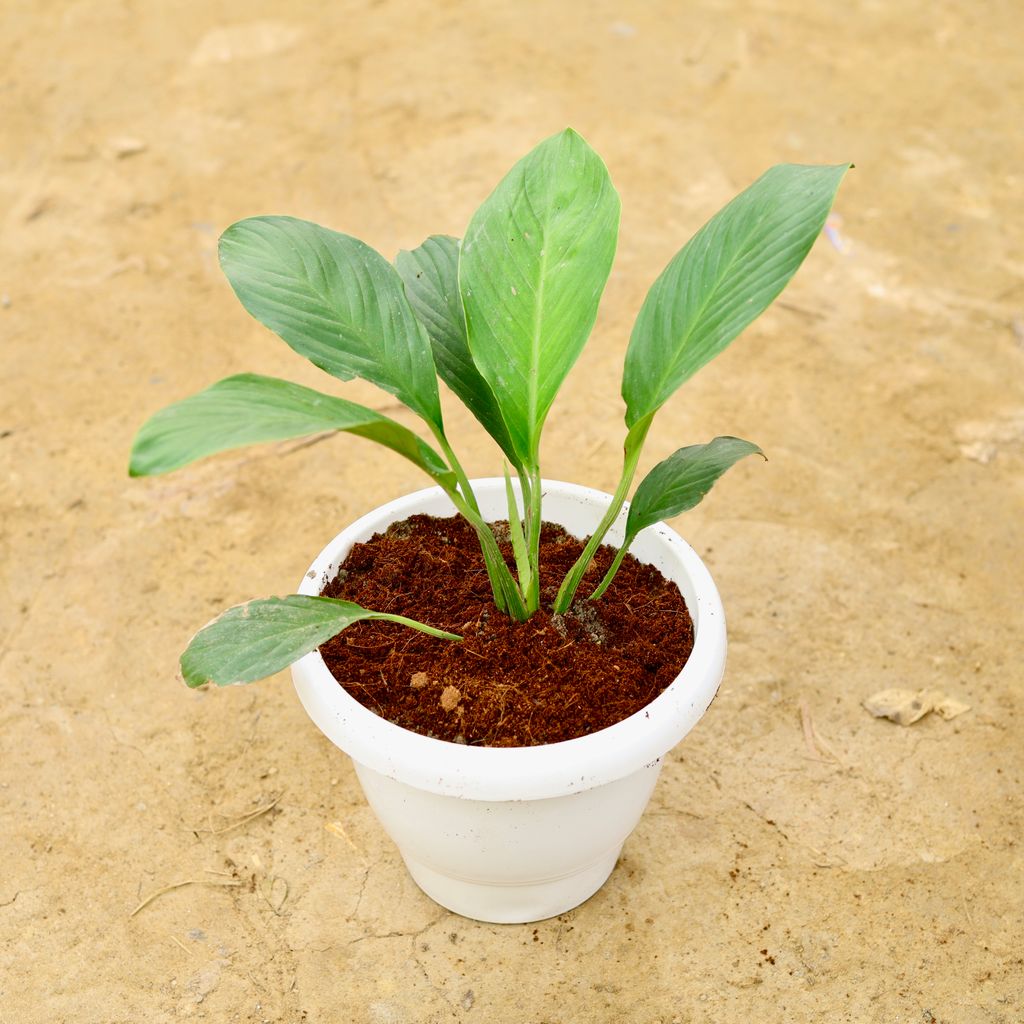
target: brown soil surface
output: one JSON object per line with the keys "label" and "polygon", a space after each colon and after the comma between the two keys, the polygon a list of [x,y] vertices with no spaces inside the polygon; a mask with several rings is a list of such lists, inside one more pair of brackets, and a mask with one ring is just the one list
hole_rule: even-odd
{"label": "brown soil surface", "polygon": [[[327,666],[348,692],[364,706],[401,727],[451,742],[488,746],[527,746],[570,739],[610,726],[644,708],[669,685],[685,664],[693,645],[692,623],[681,593],[656,570],[627,555],[606,594],[596,603],[584,599],[607,572],[615,551],[602,546],[582,582],[577,602],[565,616],[549,612],[560,583],[583,550],[583,543],[558,527],[544,526],[540,546],[541,609],[524,623],[496,611],[484,563],[473,529],[461,518],[442,519],[421,515],[402,521],[354,548],[322,594],[410,618],[462,636],[460,643],[437,639],[394,623],[370,621],[355,624],[320,648]],[[494,524],[497,536],[508,535],[508,522]],[[510,543],[500,545],[510,567],[513,563]]]}
{"label": "brown soil surface", "polygon": [[[0,4],[0,871],[0,1020],[3,1024],[535,1022],[585,1024],[891,1023],[1018,1024],[1023,1018],[1024,681],[1020,660],[1024,503],[1023,19],[1015,2],[734,0],[565,3],[384,2],[19,0]],[[332,381],[246,317],[215,265],[216,235],[238,217],[280,212],[325,222],[391,255],[435,232],[461,233],[475,207],[519,155],[569,123],[604,155],[622,199],[621,242],[594,335],[548,418],[542,453],[545,476],[614,489],[624,433],[618,387],[629,329],[651,280],[709,214],[774,162],[857,162],[842,188],[832,237],[823,236],[780,303],[666,405],[652,427],[641,473],[679,446],[728,433],[757,441],[771,461],[734,468],[702,505],[673,524],[710,565],[729,615],[729,665],[716,704],[665,763],[652,803],[604,889],[576,911],[528,929],[480,925],[446,914],[418,891],[366,806],[349,763],[308,721],[285,675],[251,686],[191,693],[175,678],[178,653],[195,630],[229,604],[293,589],[323,544],[363,512],[426,484],[409,463],[353,437],[232,452],[161,479],[129,481],[125,470],[133,430],[157,409],[242,369],[293,379],[417,422],[371,386]],[[863,699],[891,686],[941,689],[972,707],[952,722],[930,715],[908,728],[869,716]],[[447,428],[470,475],[500,475],[500,454],[446,395]]]}

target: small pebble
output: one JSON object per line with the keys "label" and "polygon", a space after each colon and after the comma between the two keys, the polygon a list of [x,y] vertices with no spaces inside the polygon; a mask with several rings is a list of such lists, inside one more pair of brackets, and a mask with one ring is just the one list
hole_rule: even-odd
{"label": "small pebble", "polygon": [[108,150],[111,156],[117,159],[122,159],[142,153],[148,148],[146,143],[139,139],[130,137],[111,138],[108,142]]}

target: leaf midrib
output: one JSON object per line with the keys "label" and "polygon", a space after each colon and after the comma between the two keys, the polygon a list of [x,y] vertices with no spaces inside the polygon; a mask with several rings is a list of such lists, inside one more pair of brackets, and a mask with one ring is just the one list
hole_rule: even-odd
{"label": "leaf midrib", "polygon": [[[548,223],[544,222],[542,233],[542,243],[538,265],[539,284],[535,287],[536,301],[534,307],[535,313],[533,330],[531,336],[531,364],[532,370],[528,384],[528,418],[530,461],[536,463],[537,457],[535,440],[539,382],[540,378],[540,350],[542,311],[545,291],[546,269],[548,257]],[[538,223],[528,192],[526,192],[527,201]],[[547,187],[550,191],[550,180]]]}

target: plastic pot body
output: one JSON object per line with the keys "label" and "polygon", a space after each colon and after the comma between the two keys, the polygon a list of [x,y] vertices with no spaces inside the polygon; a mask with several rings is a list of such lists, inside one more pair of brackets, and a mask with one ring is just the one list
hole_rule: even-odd
{"label": "plastic pot body", "polygon": [[[577,906],[599,889],[613,869],[623,843],[638,822],[654,788],[664,755],[696,724],[715,696],[725,667],[726,624],[717,589],[698,555],[673,531],[661,523],[640,533],[630,551],[640,560],[654,565],[680,588],[694,623],[694,648],[687,663],[669,687],[643,710],[608,728],[565,742],[518,748],[471,747],[429,738],[393,725],[356,702],[331,675],[318,652],[309,653],[291,667],[296,690],[308,714],[331,741],[351,757],[368,802],[398,848],[415,882],[436,902],[460,915],[488,922],[521,923],[549,918]],[[318,594],[325,579],[332,578],[352,547],[413,514],[454,515],[456,510],[438,487],[399,498],[364,516],[329,543],[304,577],[299,593]],[[574,484],[543,482],[543,518],[582,538],[593,532],[612,499],[606,494]],[[472,482],[484,517],[489,521],[508,518],[503,478]],[[620,540],[624,513],[607,538],[613,544]]]}

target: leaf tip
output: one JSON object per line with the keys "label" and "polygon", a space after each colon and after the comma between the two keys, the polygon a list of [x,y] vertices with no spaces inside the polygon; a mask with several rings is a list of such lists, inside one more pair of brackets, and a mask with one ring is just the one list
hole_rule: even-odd
{"label": "leaf tip", "polygon": [[189,689],[198,689],[213,681],[200,673],[195,672],[186,662],[187,651],[181,655],[179,662],[179,677]]}

